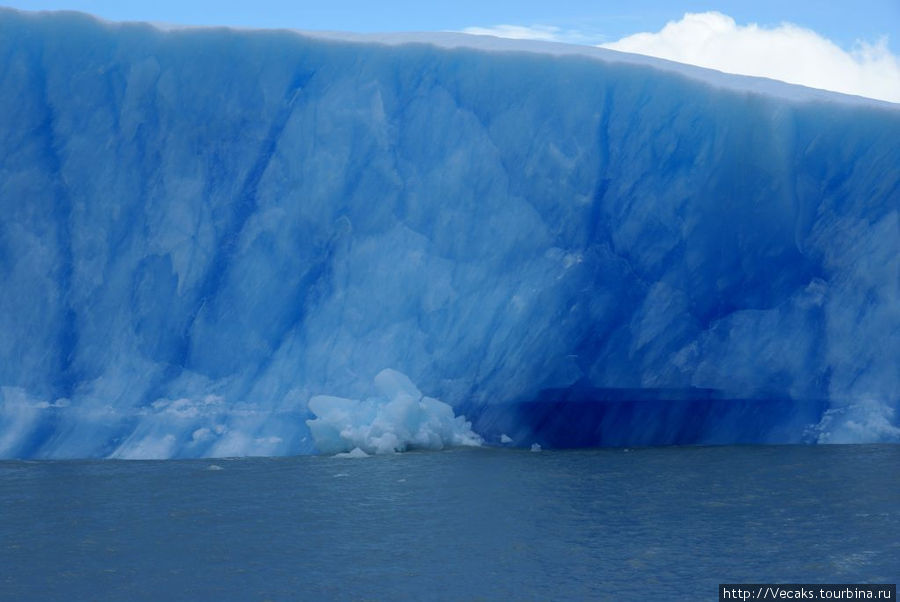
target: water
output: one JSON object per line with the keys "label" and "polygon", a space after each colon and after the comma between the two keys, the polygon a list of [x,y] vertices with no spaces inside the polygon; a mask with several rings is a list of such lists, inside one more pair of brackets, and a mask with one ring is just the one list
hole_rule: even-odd
{"label": "water", "polygon": [[900,573],[900,446],[700,447],[548,452],[490,449],[467,449],[355,459],[312,457],[158,461],[7,461],[0,464],[0,599],[78,600],[240,599],[381,600],[405,599],[524,600],[567,599],[628,600],[715,599],[719,582],[896,582]]}

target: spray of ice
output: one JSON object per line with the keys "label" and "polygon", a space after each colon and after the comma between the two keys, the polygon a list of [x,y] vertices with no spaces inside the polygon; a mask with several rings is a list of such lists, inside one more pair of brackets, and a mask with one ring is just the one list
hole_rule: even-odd
{"label": "spray of ice", "polygon": [[319,452],[326,454],[346,453],[357,449],[368,454],[379,454],[400,452],[412,449],[440,449],[457,446],[477,446],[482,444],[482,438],[472,430],[464,416],[455,416],[451,406],[441,401],[423,395],[407,376],[395,370],[386,369],[380,372],[374,379],[376,395],[362,400],[356,400],[323,395],[313,397],[309,402],[309,409],[317,418],[306,421]]}

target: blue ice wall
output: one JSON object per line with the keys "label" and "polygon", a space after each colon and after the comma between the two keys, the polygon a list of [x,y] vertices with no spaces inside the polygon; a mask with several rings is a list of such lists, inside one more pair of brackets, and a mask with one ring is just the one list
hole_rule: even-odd
{"label": "blue ice wall", "polygon": [[315,452],[306,424],[308,399],[318,394],[360,397],[383,368],[404,372],[424,392],[476,417],[476,430],[519,431],[525,446],[550,422],[554,441],[601,444],[761,441],[898,441],[900,428],[900,107],[825,94],[791,99],[746,86],[721,86],[660,67],[586,57],[317,40],[286,32],[241,32],[211,29],[163,31],[146,26],[103,24],[78,14],[37,15],[0,11],[0,457],[157,457]]}

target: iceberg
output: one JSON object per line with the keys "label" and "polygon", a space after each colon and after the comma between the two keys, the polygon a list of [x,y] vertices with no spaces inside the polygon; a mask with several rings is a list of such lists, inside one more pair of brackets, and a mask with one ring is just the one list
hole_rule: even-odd
{"label": "iceberg", "polygon": [[[483,440],[561,446],[756,442],[825,443],[900,441],[900,105],[714,72],[609,50],[451,34],[367,36],[106,23],[78,13],[0,13],[0,458],[165,458],[379,451],[370,431],[336,447],[316,429],[372,426],[397,398],[393,393],[366,407],[372,381],[389,367],[450,408],[409,406],[381,433],[418,433],[404,411],[436,412],[448,420],[463,413]],[[376,418],[337,425],[337,412],[365,412]]]}
{"label": "iceberg", "polygon": [[455,416],[452,407],[438,400],[424,396],[406,376],[394,370],[386,369],[377,375],[374,382],[379,395],[362,400],[352,400],[326,396],[315,396],[309,402],[309,409],[317,417],[306,422],[319,452],[347,457],[366,457],[371,454],[382,454],[406,451],[410,449],[439,450],[446,447],[477,446],[482,444],[481,437],[474,433],[464,416]]}

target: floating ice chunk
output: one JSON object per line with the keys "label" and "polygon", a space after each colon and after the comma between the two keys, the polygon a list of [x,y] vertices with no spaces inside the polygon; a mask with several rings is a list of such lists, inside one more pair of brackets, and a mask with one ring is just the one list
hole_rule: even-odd
{"label": "floating ice chunk", "polygon": [[531,446],[530,451],[533,452],[540,452],[543,450],[542,449],[541,445],[537,443],[533,443]]}
{"label": "floating ice chunk", "polygon": [[375,377],[375,387],[379,395],[362,400],[355,400],[329,396],[315,396],[309,402],[309,409],[317,416],[307,423],[318,450],[326,455],[357,450],[369,454],[379,454],[403,451],[410,449],[440,449],[450,446],[476,446],[482,443],[481,437],[472,431],[470,423],[462,416],[456,417],[451,406],[436,399],[425,397],[405,374],[392,370],[384,370]]}
{"label": "floating ice chunk", "polygon": [[505,434],[501,434],[500,438],[500,442],[503,444],[508,444],[514,442],[512,441],[514,440],[504,433]]}
{"label": "floating ice chunk", "polygon": [[218,471],[223,470],[223,467],[215,464],[211,464],[205,469],[208,471]]}
{"label": "floating ice chunk", "polygon": [[857,443],[863,441],[873,441],[887,443],[895,443],[900,442],[900,428],[894,425],[895,410],[874,400],[866,400],[843,407],[830,409],[824,414],[820,422],[811,429],[819,444],[839,443]]}
{"label": "floating ice chunk", "polygon": [[339,458],[367,458],[371,456],[358,447],[354,447],[350,452],[344,452],[336,454],[334,457]]}

